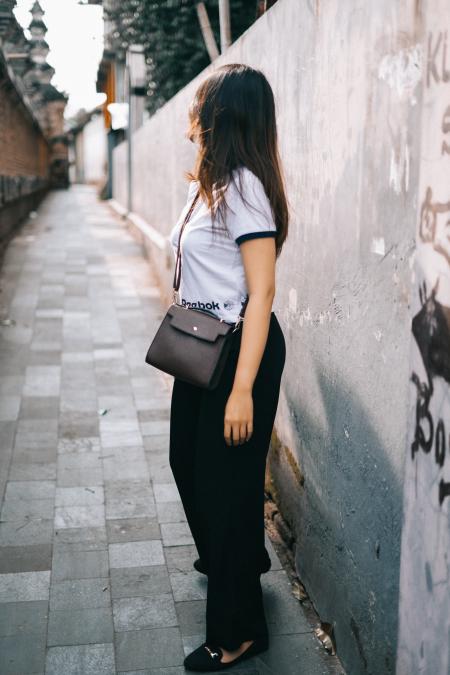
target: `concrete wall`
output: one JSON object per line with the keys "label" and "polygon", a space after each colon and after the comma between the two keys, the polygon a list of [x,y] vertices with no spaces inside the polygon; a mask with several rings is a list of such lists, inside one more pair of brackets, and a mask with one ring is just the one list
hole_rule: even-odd
{"label": "concrete wall", "polygon": [[[333,623],[338,655],[351,675],[395,673],[403,486],[409,394],[412,280],[416,216],[420,195],[418,188],[422,128],[428,126],[428,110],[422,104],[422,78],[424,66],[423,6],[417,0],[324,2],[280,0],[216,62],[241,62],[263,69],[276,95],[281,149],[292,215],[290,234],[278,264],[275,309],[286,336],[288,355],[269,466],[277,499],[296,534],[296,561],[298,573],[323,621]],[[135,134],[133,210],[166,236],[184,204],[187,190],[182,171],[191,166],[196,148],[185,138],[188,105],[206,70],[172,99]],[[114,150],[114,198],[126,205],[126,144]],[[148,242],[149,251],[164,288],[169,288],[171,277],[170,258]]]}
{"label": "concrete wall", "polygon": [[434,10],[426,12],[426,40],[423,111],[421,136],[422,144],[417,221],[417,247],[414,270],[414,291],[412,301],[414,339],[411,344],[409,428],[404,489],[404,522],[402,541],[398,655],[397,675],[420,673],[445,675],[450,673],[450,582],[449,578],[450,522],[450,192],[450,52],[446,53],[450,30],[450,6],[447,0],[428,1],[428,6]]}

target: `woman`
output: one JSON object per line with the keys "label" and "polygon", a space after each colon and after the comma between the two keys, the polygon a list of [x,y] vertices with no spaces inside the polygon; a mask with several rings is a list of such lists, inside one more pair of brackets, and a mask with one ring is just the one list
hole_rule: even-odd
{"label": "woman", "polygon": [[285,339],[272,307],[275,291],[275,263],[287,234],[288,211],[279,162],[273,91],[262,72],[240,64],[229,64],[219,68],[199,86],[189,112],[191,125],[187,136],[199,146],[194,172],[186,174],[190,181],[187,203],[170,235],[175,254],[181,224],[198,192],[198,198],[182,236],[182,267],[180,293],[182,304],[208,311],[234,325],[248,295],[244,319],[233,334],[231,351],[217,388],[211,391],[175,379],[172,394],[170,428],[170,464],[199,556],[193,567],[208,575],[206,610],[206,641],[184,659],[186,670],[223,670],[268,648],[268,631],[263,606],[260,574],[270,568],[270,559],[264,544],[264,486],[265,464],[278,401],[280,381],[285,361]]}

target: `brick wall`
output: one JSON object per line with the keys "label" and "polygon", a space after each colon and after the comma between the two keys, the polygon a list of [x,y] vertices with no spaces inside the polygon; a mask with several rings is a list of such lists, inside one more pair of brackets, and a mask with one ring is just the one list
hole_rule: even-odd
{"label": "brick wall", "polygon": [[11,83],[7,82],[2,88],[0,95],[0,176],[17,176],[47,178],[48,174],[48,168],[49,150],[48,145],[41,131],[22,102],[17,92]]}
{"label": "brick wall", "polygon": [[18,87],[4,61],[0,57],[0,256],[16,227],[30,212],[36,208],[47,190],[49,182],[49,160],[50,152],[49,145],[33,114],[26,104]]}

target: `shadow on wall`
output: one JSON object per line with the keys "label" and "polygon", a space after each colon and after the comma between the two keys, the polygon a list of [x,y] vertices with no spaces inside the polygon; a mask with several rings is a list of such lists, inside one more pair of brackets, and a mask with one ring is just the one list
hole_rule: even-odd
{"label": "shadow on wall", "polygon": [[[283,461],[282,452],[270,450],[270,474],[275,487],[278,506],[291,527],[296,539],[296,566],[298,575],[322,621],[333,624],[338,656],[351,655],[342,663],[349,673],[367,673],[388,675],[395,672],[399,583],[400,548],[402,521],[402,487],[389,459],[389,455],[371,421],[370,412],[362,406],[358,397],[342,379],[328,377],[324,365],[315,363],[326,424],[317,424],[318,417],[308,407],[308,391],[295,397],[286,392],[288,408],[291,412],[298,440],[298,451],[292,447],[293,455],[299,458],[299,470],[296,474],[290,461]],[[342,587],[335,583],[340,577],[343,581]]]}

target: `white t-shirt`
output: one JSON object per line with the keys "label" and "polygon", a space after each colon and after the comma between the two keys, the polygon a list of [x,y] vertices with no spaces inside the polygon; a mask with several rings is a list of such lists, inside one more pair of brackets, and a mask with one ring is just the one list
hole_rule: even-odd
{"label": "white t-shirt", "polygon": [[[237,185],[241,187],[246,203],[242,199],[236,186],[232,182],[226,187],[225,196],[227,205],[226,214],[226,230],[222,230],[224,224],[217,218],[213,230],[210,213],[206,205],[199,197],[189,220],[184,229],[181,240],[181,265],[180,302],[185,305],[209,310],[225,321],[231,323],[236,321],[242,306],[247,296],[247,286],[239,244],[248,239],[276,235],[276,226],[274,222],[270,203],[260,179],[245,166],[233,171]],[[178,239],[180,228],[197,191],[197,181],[191,181],[188,192],[187,202],[170,234],[170,240],[176,257]],[[237,172],[241,175],[241,184]]]}

